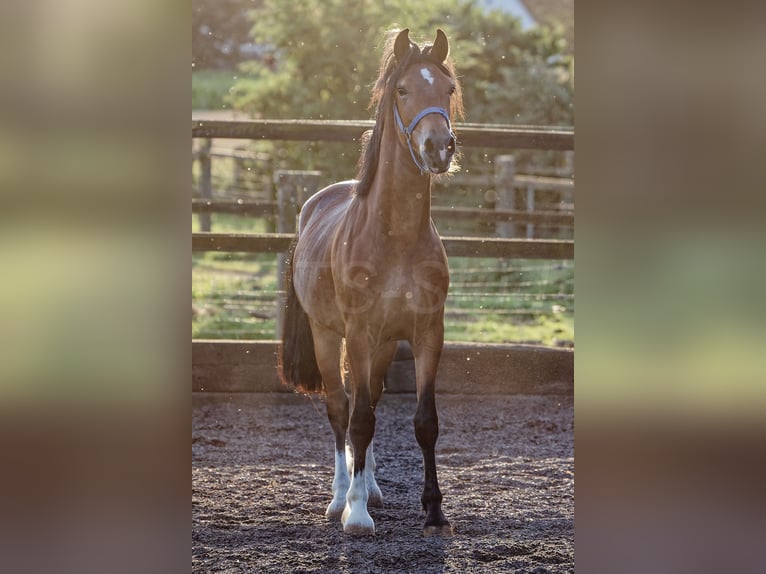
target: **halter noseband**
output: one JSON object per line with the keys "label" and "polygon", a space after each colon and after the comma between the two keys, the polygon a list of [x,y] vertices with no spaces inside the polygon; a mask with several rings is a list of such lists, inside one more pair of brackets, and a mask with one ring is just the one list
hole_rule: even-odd
{"label": "halter noseband", "polygon": [[401,133],[405,136],[410,153],[414,163],[419,169],[422,175],[429,170],[420,164],[416,156],[412,147],[412,133],[420,121],[427,115],[435,113],[443,116],[447,123],[448,130],[453,140],[457,138],[452,130],[449,116],[446,110],[440,107],[429,107],[424,109],[416,115],[407,127],[405,127],[398,111],[398,106],[394,103],[394,116],[397,126]]}

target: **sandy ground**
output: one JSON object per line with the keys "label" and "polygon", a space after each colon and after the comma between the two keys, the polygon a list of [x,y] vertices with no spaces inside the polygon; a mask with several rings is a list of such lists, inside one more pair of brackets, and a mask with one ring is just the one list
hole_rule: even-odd
{"label": "sandy ground", "polygon": [[321,400],[286,394],[193,394],[192,482],[192,568],[194,572],[320,572],[324,573],[395,572],[420,573],[451,572],[492,572],[561,573],[574,571],[574,509],[573,396],[469,395],[437,395],[441,432],[437,448],[437,460],[444,510],[456,533],[450,538],[423,538],[422,531],[423,514],[419,500],[422,488],[422,464],[412,425],[416,398],[409,394],[386,394],[378,405],[375,443],[378,481],[384,497],[384,507],[369,509],[377,527],[375,537],[357,538],[343,534],[341,524],[324,518],[333,472],[332,435]]}

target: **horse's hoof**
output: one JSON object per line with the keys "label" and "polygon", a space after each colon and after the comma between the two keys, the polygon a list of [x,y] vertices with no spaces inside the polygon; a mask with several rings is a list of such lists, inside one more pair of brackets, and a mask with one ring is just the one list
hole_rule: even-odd
{"label": "horse's hoof", "polygon": [[343,529],[344,533],[349,535],[356,536],[374,536],[375,532],[374,525],[369,525],[369,526],[358,524],[351,524],[347,523]]}
{"label": "horse's hoof", "polygon": [[450,524],[447,523],[442,525],[426,525],[424,528],[424,537],[436,536],[440,536],[447,537],[454,535],[453,530]]}
{"label": "horse's hoof", "polygon": [[344,533],[352,535],[374,535],[375,531],[374,522],[370,515],[363,509],[358,509],[352,510],[347,504],[342,516],[343,529]]}
{"label": "horse's hoof", "polygon": [[333,500],[328,506],[325,513],[326,517],[331,520],[340,519],[344,511],[345,507],[345,500],[341,500],[339,501]]}

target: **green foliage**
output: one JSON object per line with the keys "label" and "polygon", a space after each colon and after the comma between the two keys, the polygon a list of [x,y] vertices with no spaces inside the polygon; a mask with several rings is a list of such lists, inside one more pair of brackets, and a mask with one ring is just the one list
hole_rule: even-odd
{"label": "green foliage", "polygon": [[[417,21],[425,11],[422,5],[397,0],[393,1],[366,0],[350,6],[348,0],[300,0],[290,3],[267,3],[260,9],[252,13],[254,24],[252,30],[254,42],[271,47],[277,65],[272,67],[260,61],[244,64],[243,69],[262,74],[264,82],[254,90],[243,89],[237,93],[234,100],[237,107],[263,117],[274,118],[341,119],[366,119],[371,116],[367,108],[369,97],[369,86],[376,78],[385,30],[396,24],[391,15],[397,12],[403,20]],[[435,31],[430,25],[426,30],[432,35]]]}
{"label": "green foliage", "polygon": [[227,108],[228,106],[225,100],[226,96],[239,80],[237,72],[232,70],[201,70],[192,73],[192,109],[200,109],[211,110]]}
{"label": "green foliage", "polygon": [[[486,12],[473,0],[439,0],[417,3],[406,0],[364,0],[351,4],[346,0],[298,0],[290,3],[267,2],[252,13],[252,41],[269,49],[273,57],[243,64],[242,71],[260,78],[257,82],[237,82],[227,101],[236,108],[262,118],[344,119],[369,119],[369,88],[377,76],[379,62],[386,30],[398,26],[411,28],[411,38],[432,42],[437,27],[444,29],[450,39],[452,56],[462,80],[464,101],[468,122],[550,125],[573,125],[573,83],[570,76],[571,57],[564,53],[564,43],[559,34],[544,28],[522,32],[517,19],[498,11]],[[294,144],[275,144],[277,155],[296,168],[323,170],[329,181],[353,177],[358,154],[352,147],[339,154],[334,145],[320,148]],[[490,168],[481,151],[470,151],[461,162],[467,171],[476,172]],[[517,167],[534,156],[528,152],[517,157]]]}
{"label": "green foliage", "polygon": [[269,3],[251,13],[255,21],[252,32],[254,42],[270,47],[277,64],[270,66],[260,61],[243,64],[243,69],[264,78],[258,85],[236,86],[233,101],[237,108],[267,118],[368,119],[369,87],[376,77],[385,31],[399,24],[411,28],[413,37],[423,36],[430,42],[437,27],[445,29],[451,42],[451,54],[463,79],[464,97],[469,121],[484,123],[521,123],[545,125],[571,125],[573,121],[569,56],[563,54],[564,44],[560,36],[544,27],[523,33],[516,19],[498,11],[486,12],[470,0],[441,0],[425,3],[414,3],[407,0],[370,0],[357,3],[350,10],[347,0],[300,0],[292,3]]}

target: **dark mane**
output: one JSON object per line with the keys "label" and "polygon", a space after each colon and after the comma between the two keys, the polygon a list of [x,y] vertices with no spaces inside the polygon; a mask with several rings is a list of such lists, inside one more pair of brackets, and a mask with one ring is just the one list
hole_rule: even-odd
{"label": "dark mane", "polygon": [[452,61],[449,56],[445,62],[439,62],[430,56],[431,44],[420,47],[411,42],[410,52],[399,62],[394,55],[394,43],[399,30],[390,30],[387,34],[387,38],[383,53],[378,77],[373,87],[369,108],[375,110],[373,117],[376,122],[373,130],[365,132],[362,137],[362,152],[359,163],[357,177],[358,182],[355,189],[357,195],[364,196],[368,194],[377,169],[383,125],[392,121],[393,97],[394,89],[403,73],[412,64],[428,62],[435,65],[455,82],[456,89],[451,101],[450,117],[454,120],[463,117],[462,94]]}

